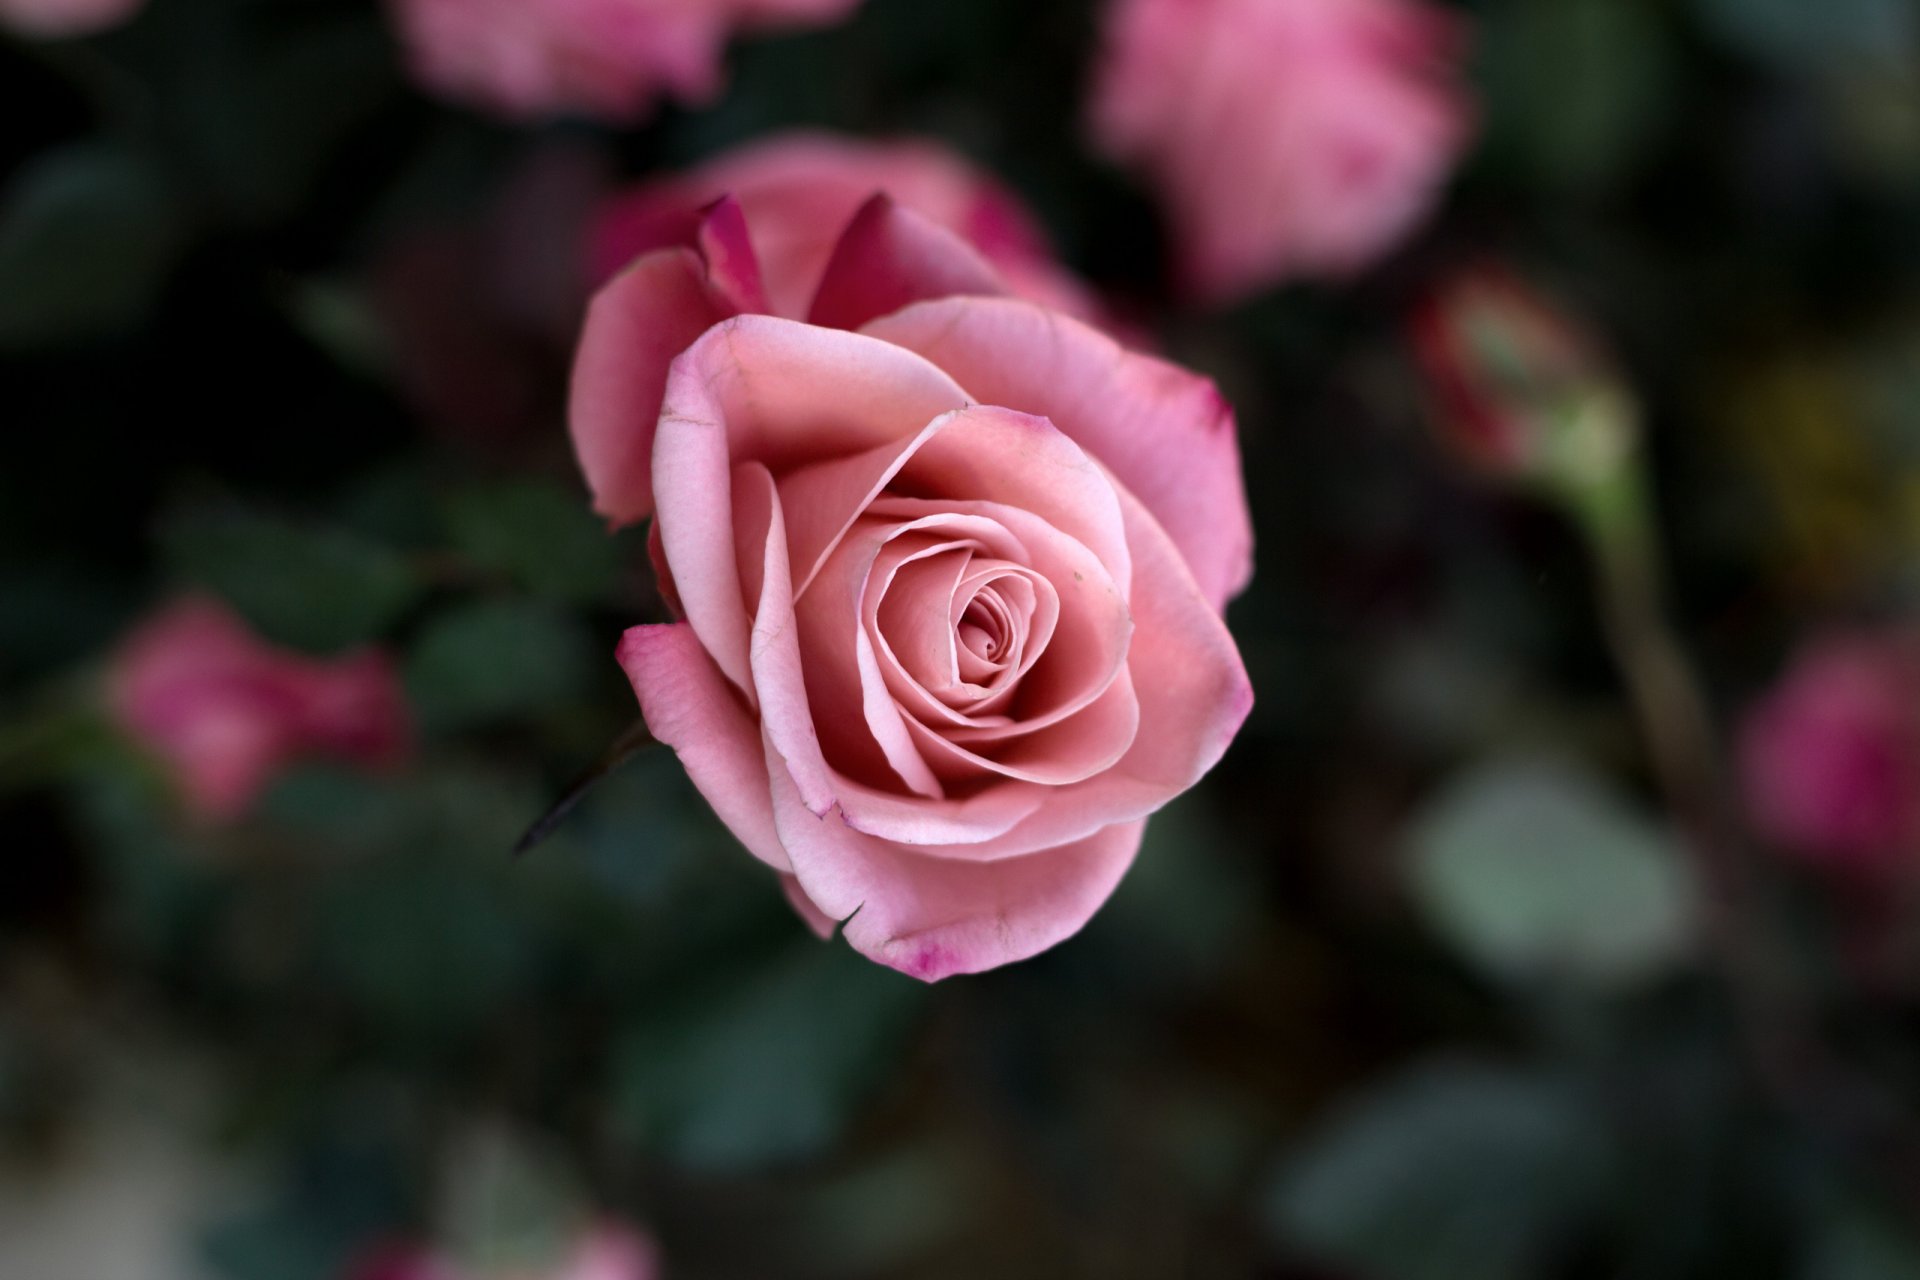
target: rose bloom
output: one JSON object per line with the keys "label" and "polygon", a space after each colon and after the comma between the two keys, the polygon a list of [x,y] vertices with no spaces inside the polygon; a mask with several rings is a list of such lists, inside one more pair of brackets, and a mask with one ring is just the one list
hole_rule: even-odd
{"label": "rose bloom", "polygon": [[1818,640],[1797,657],[1778,685],[1749,712],[1740,735],[1740,759],[1748,804],[1755,826],[1770,839],[1811,862],[1838,870],[1871,873],[1920,857],[1920,632],[1842,634]]}
{"label": "rose bloom", "polygon": [[1420,0],[1111,0],[1090,114],[1095,142],[1113,160],[1140,171],[1158,190],[1171,220],[1179,284],[1206,302],[1227,302],[1288,278],[1344,276],[1367,266],[1398,244],[1424,218],[1470,134],[1470,110],[1457,78],[1462,32],[1457,17]]}
{"label": "rose bloom", "polygon": [[802,318],[842,232],[863,204],[878,191],[966,241],[1014,292],[1082,317],[1092,319],[1098,309],[1086,287],[1056,265],[1045,237],[1016,194],[938,143],[913,139],[878,142],[814,131],[794,131],[768,137],[729,151],[689,173],[643,183],[605,200],[590,232],[590,271],[596,280],[606,280],[642,252],[687,242],[711,202],[730,195],[745,215],[769,307],[777,314]]}
{"label": "rose bloom", "polygon": [[805,246],[781,260],[824,263],[810,291],[784,277],[811,322],[772,315],[775,296],[739,201],[716,201],[681,245],[641,255],[592,302],[575,370],[574,442],[599,510],[621,522],[653,517],[650,546],[664,593],[683,621],[629,629],[618,650],[652,734],[676,750],[696,785],[747,849],[780,873],[793,903],[824,937],[836,923],[861,953],[927,981],[1025,958],[1076,932],[1112,890],[1136,853],[1147,815],[1193,784],[1222,754],[1252,703],[1247,677],[1219,610],[1250,576],[1251,535],[1231,412],[1209,381],[1128,349],[1088,324],[1013,295],[984,256],[953,233],[879,195],[864,204],[830,247]]}
{"label": "rose bloom", "polygon": [[316,660],[266,644],[226,607],[208,598],[192,597],[173,603],[136,629],[112,658],[108,675],[108,708],[123,730],[162,759],[176,777],[190,809],[206,820],[227,820],[240,816],[278,772],[300,756],[325,756],[372,767],[391,767],[404,755],[409,742],[409,719],[397,678],[386,656],[368,650],[331,660]]}
{"label": "rose bloom", "polygon": [[143,0],[0,0],[0,25],[32,38],[51,39],[91,34],[116,26],[126,21],[142,7]]}
{"label": "rose bloom", "polygon": [[517,117],[577,115],[620,121],[636,119],[663,95],[695,104],[711,100],[721,88],[723,47],[734,30],[757,31],[827,24],[846,18],[860,0],[390,0],[416,78],[437,93]]}

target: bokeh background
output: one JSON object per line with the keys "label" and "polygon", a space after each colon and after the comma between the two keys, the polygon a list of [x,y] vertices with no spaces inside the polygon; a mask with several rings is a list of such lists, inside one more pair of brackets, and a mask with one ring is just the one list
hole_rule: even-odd
{"label": "bokeh background", "polygon": [[[1203,311],[1169,293],[1167,232],[1146,192],[1089,152],[1082,121],[1098,8],[1081,0],[870,0],[841,26],[738,43],[725,96],[628,126],[504,123],[412,89],[383,11],[359,0],[154,0],[126,26],[74,41],[0,37],[0,1274],[11,1280],[336,1280],[394,1245],[440,1250],[468,1277],[538,1277],[592,1223],[646,1234],[669,1277],[1274,1277],[1415,1280],[1709,1276],[1841,1280],[1920,1277],[1920,835],[1873,859],[1808,856],[1753,822],[1737,749],[1753,710],[1820,635],[1902,633],[1920,583],[1920,8],[1904,0],[1490,0],[1465,5],[1478,134],[1434,217],[1371,271]],[[1259,701],[1224,764],[1153,823],[1137,866],[1082,936],[1029,963],[927,987],[811,937],[662,750],[622,767],[537,851],[512,859],[513,840],[635,716],[611,649],[623,625],[658,614],[639,534],[608,535],[588,512],[563,429],[580,213],[596,193],[794,125],[939,138],[1023,195],[1068,263],[1168,354],[1217,378],[1237,407],[1259,542],[1255,585],[1230,610]],[[1461,263],[1509,263],[1592,334],[1635,417],[1659,577],[1652,658],[1608,615],[1605,558],[1553,494],[1502,479],[1449,442],[1406,335],[1409,309]],[[408,762],[384,774],[303,761],[233,822],[201,820],[103,710],[102,671],[131,627],[187,588],[222,599],[271,642],[318,656],[375,644],[397,664],[416,730]],[[1706,705],[1704,818],[1676,806],[1633,669],[1678,653]],[[1919,705],[1876,689],[1894,745],[1835,768],[1833,785],[1920,797]]]}

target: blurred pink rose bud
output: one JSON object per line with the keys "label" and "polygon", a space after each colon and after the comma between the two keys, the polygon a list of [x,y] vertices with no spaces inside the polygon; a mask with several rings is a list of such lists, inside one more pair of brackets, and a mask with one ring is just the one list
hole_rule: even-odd
{"label": "blurred pink rose bud", "polygon": [[742,209],[761,272],[767,309],[776,314],[802,318],[843,232],[863,205],[877,193],[961,238],[994,268],[1010,291],[1087,319],[1097,308],[1087,287],[1056,265],[1043,233],[1015,194],[938,143],[913,140],[879,142],[799,130],[766,138],[723,154],[691,172],[644,183],[605,201],[590,233],[590,270],[595,280],[605,280],[643,252],[692,242],[706,205],[729,195]]}
{"label": "blurred pink rose bud", "polygon": [[127,20],[142,7],[144,0],[0,0],[0,25],[32,38],[53,39],[91,34],[118,25]]}
{"label": "blurred pink rose bud", "polygon": [[391,0],[416,78],[437,93],[515,117],[578,115],[620,121],[641,117],[661,96],[695,104],[710,100],[721,89],[723,48],[734,31],[763,31],[828,24],[849,16],[860,0]]}
{"label": "blurred pink rose bud", "polygon": [[383,654],[365,652],[320,661],[267,645],[222,604],[193,596],[169,606],[134,631],[113,658],[108,679],[109,706],[123,730],[161,757],[177,777],[189,807],[207,820],[227,820],[240,816],[280,769],[302,755],[327,756],[372,767],[391,766],[403,756],[409,741],[408,716],[397,677]]}
{"label": "blurred pink rose bud", "polygon": [[1179,285],[1204,302],[1228,302],[1287,279],[1343,276],[1364,268],[1396,246],[1426,216],[1471,133],[1471,110],[1457,73],[1463,35],[1459,18],[1422,0],[1111,0],[1090,114],[1095,143],[1111,158],[1138,171],[1157,189],[1171,223]]}
{"label": "blurred pink rose bud", "polygon": [[621,1223],[605,1223],[581,1234],[556,1265],[535,1268],[461,1267],[437,1253],[414,1247],[387,1247],[376,1250],[351,1265],[341,1280],[659,1280],[663,1273],[658,1247],[649,1236]]}
{"label": "blurred pink rose bud", "polygon": [[651,1238],[626,1226],[610,1223],[592,1230],[583,1237],[564,1266],[543,1280],[658,1280],[662,1273],[659,1250]]}
{"label": "blurred pink rose bud", "polygon": [[1920,633],[1897,632],[1832,636],[1816,642],[1802,652],[1776,687],[1750,711],[1739,735],[1740,760],[1748,806],[1756,827],[1770,840],[1816,864],[1852,871],[1876,871],[1920,855]]}
{"label": "blurred pink rose bud", "polygon": [[1582,488],[1613,478],[1637,445],[1637,412],[1626,389],[1600,345],[1578,327],[1572,317],[1503,266],[1482,264],[1454,273],[1415,307],[1408,324],[1412,350],[1425,380],[1433,413],[1446,444],[1479,468],[1497,477]]}

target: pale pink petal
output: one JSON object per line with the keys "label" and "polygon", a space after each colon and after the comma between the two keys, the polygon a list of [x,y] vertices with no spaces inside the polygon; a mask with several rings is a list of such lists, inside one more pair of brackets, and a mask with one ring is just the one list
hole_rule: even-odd
{"label": "pale pink petal", "polygon": [[805,811],[784,779],[776,779],[776,821],[806,895],[827,916],[846,920],[842,934],[862,954],[925,981],[989,969],[1034,955],[1075,934],[1114,890],[1138,849],[1145,822],[1120,823],[1075,842],[1019,858],[984,864],[929,857],[911,848],[860,834],[831,814],[822,820]]}
{"label": "pale pink petal", "polygon": [[1091,326],[1015,299],[965,298],[920,302],[870,324],[863,331],[928,356],[982,403],[1010,405],[1045,418],[1106,467],[1147,506],[1181,551],[1207,598],[1217,610],[1242,589],[1251,574],[1252,536],[1233,415],[1212,382],[1162,360],[1127,350]]}
{"label": "pale pink petal", "polygon": [[908,351],[872,338],[751,314],[722,321],[697,340],[671,366],[655,439],[653,477],[662,545],[684,613],[723,672],[753,698],[748,662],[749,622],[736,560],[731,493],[732,469],[737,462],[757,461],[777,471],[808,457],[857,452],[919,431],[932,419],[965,403],[964,393],[941,371]]}
{"label": "pale pink petal", "polygon": [[589,306],[573,367],[569,420],[574,449],[592,495],[595,511],[619,525],[645,519],[653,510],[652,451],[668,369],[674,358],[726,313],[715,306],[700,258],[688,249],[668,249],[643,256],[599,291]]}
{"label": "pale pink petal", "polygon": [[885,194],[877,194],[860,209],[839,241],[825,269],[808,317],[812,323],[851,330],[915,301],[951,296],[1005,294],[1007,286],[985,260],[958,235],[899,205]]}
{"label": "pale pink petal", "polygon": [[807,699],[782,512],[772,476],[762,464],[750,462],[737,467],[733,479],[737,550],[749,597],[757,599],[750,644],[750,664],[764,735],[785,763],[804,801],[815,813],[824,813],[834,802],[834,788],[820,746]]}
{"label": "pale pink petal", "polygon": [[895,484],[917,494],[986,501],[1026,510],[1089,549],[1124,595],[1129,576],[1130,554],[1111,482],[1081,447],[1043,418],[990,405],[975,405],[938,417],[919,430],[849,457],[840,450],[822,450],[832,460],[804,466],[780,478],[800,594],[804,594],[818,569],[853,522]]}
{"label": "pale pink petal", "polygon": [[1033,816],[1002,836],[983,843],[959,842],[926,848],[929,855],[972,860],[1017,856],[1083,837],[1109,823],[1146,817],[1195,784],[1222,756],[1251,709],[1254,694],[1232,637],[1200,592],[1171,543],[1137,501],[1123,490],[1121,495],[1135,552],[1134,627],[1128,663],[1140,704],[1139,728],[1127,753],[1109,770],[1076,785],[1054,789]]}
{"label": "pale pink petal", "polygon": [[618,660],[632,684],[650,733],[675,751],[695,785],[727,827],[755,857],[780,871],[792,870],[774,824],[765,748],[752,716],[701,646],[689,624],[635,626],[624,633],[617,651]]}

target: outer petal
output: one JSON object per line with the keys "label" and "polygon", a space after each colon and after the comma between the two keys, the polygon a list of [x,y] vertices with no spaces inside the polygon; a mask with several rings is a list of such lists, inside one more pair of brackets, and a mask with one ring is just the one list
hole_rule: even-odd
{"label": "outer petal", "polygon": [[1242,589],[1251,575],[1252,535],[1232,411],[1210,381],[1154,357],[1129,351],[1090,326],[1023,301],[1003,298],[952,298],[918,303],[868,324],[863,331],[925,355],[948,372],[978,400],[1044,416],[1106,466],[1140,499],[1172,538],[1216,611]]}
{"label": "outer petal", "polygon": [[574,449],[592,494],[595,511],[619,525],[643,519],[653,512],[652,452],[662,397],[672,359],[727,313],[715,305],[699,257],[688,249],[668,249],[644,255],[611,281],[591,300],[573,367],[569,417]]}
{"label": "outer petal", "polygon": [[774,778],[776,825],[792,854],[795,873],[806,896],[826,916],[846,920],[843,931],[849,943],[864,955],[925,981],[989,969],[1034,955],[1075,934],[1114,890],[1138,849],[1145,822],[1119,823],[1078,841],[1018,859],[976,863],[927,857],[913,849],[858,834],[832,814],[821,820],[806,812],[785,778]]}
{"label": "outer petal", "polygon": [[656,739],[675,750],[691,779],[727,827],[760,860],[780,871],[792,870],[774,824],[766,758],[760,735],[751,717],[704,650],[689,625],[680,623],[632,627],[623,636],[616,654],[637,695],[646,724]]}
{"label": "outer petal", "polygon": [[866,202],[841,236],[821,280],[808,318],[815,324],[851,329],[916,301],[952,296],[1007,294],[1007,288],[993,268],[959,236],[896,204],[883,193]]}
{"label": "outer petal", "polygon": [[757,570],[749,575],[748,589],[757,596],[750,647],[750,664],[763,732],[768,743],[779,753],[810,810],[823,814],[834,802],[833,784],[823,756],[808,701],[796,622],[784,522],[779,497],[770,473],[759,463],[747,463],[736,469],[736,542],[741,568]]}
{"label": "outer petal", "polygon": [[665,558],[673,569],[677,594],[689,621],[722,671],[744,691],[752,690],[748,649],[749,623],[736,560],[730,478],[735,463],[754,460],[777,470],[804,458],[858,451],[920,430],[930,419],[967,403],[965,393],[941,371],[908,351],[873,339],[765,316],[739,316],[714,326],[672,363],[654,444],[652,479]]}

